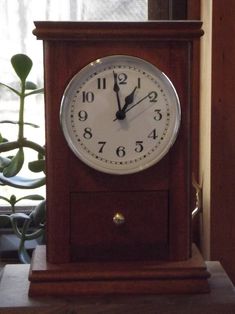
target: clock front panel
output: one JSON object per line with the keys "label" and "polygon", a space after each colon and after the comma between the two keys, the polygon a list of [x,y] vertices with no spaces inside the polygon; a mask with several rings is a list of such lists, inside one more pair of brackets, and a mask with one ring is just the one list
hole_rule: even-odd
{"label": "clock front panel", "polygon": [[[188,171],[190,167],[190,138],[189,134],[190,122],[189,90],[188,85],[189,81],[190,51],[189,46],[186,42],[178,43],[173,43],[161,41],[131,42],[122,41],[118,42],[79,42],[73,41],[60,42],[47,41],[44,46],[47,65],[46,80],[46,90],[50,89],[50,95],[46,97],[47,145],[47,186],[48,194],[47,199],[48,209],[48,261],[56,263],[82,260],[119,259],[162,259],[181,260],[190,257],[189,189],[190,175]],[[181,126],[177,140],[165,157],[155,165],[141,172],[126,175],[106,174],[91,168],[78,159],[70,149],[67,144],[60,126],[60,120],[59,116],[61,99],[66,86],[74,75],[85,66],[98,58],[112,55],[131,55],[145,60],[152,63],[168,75],[176,88],[181,102],[182,116]],[[118,212],[122,213],[126,220],[124,226],[116,226],[113,222],[113,217]],[[91,94],[84,94],[85,100],[91,100]],[[84,118],[84,113],[80,113],[80,119]]]}

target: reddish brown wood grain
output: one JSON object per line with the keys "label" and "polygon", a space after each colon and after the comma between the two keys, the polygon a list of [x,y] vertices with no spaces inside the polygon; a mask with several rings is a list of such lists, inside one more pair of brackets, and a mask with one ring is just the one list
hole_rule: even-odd
{"label": "reddish brown wood grain", "polygon": [[[84,192],[89,193],[100,193],[99,198],[104,200],[104,193],[134,192],[138,194],[139,202],[142,203],[142,194],[137,191],[144,191],[155,194],[161,191],[169,196],[162,203],[162,209],[153,202],[154,206],[151,211],[159,212],[159,218],[163,223],[162,228],[157,228],[151,236],[155,244],[163,236],[167,254],[163,254],[165,260],[187,260],[191,253],[191,210],[190,201],[191,195],[192,149],[191,145],[195,136],[192,132],[192,121],[198,121],[193,117],[197,112],[197,72],[198,60],[195,53],[198,39],[202,33],[200,22],[167,22],[121,23],[71,23],[37,22],[35,33],[39,38],[44,40],[46,109],[47,185],[47,226],[47,258],[50,263],[69,263],[75,255],[76,249],[72,244],[77,223],[79,227],[79,215],[76,211],[78,201],[74,202],[74,195]],[[101,57],[114,54],[125,54],[137,56],[151,62],[168,75],[175,86],[181,103],[182,115],[181,128],[177,139],[169,154],[158,164],[150,169],[134,175],[118,176],[103,174],[89,168],[81,163],[67,147],[60,126],[59,114],[60,104],[64,89],[74,74],[87,64]],[[135,227],[137,233],[142,227],[137,218]],[[133,246],[133,238],[129,237],[125,241]],[[134,206],[129,202],[129,211],[134,212]],[[91,210],[96,210],[96,203],[93,201]],[[113,198],[113,207],[117,203],[117,198]],[[117,257],[118,253],[114,251],[113,256]],[[166,208],[167,213],[162,211]]]}
{"label": "reddish brown wood grain", "polygon": [[[115,260],[132,260],[166,259],[168,255],[168,195],[167,191],[119,191],[102,193],[98,192],[74,193],[71,197],[71,214],[73,218],[71,221],[71,248],[74,261]],[[116,213],[120,213],[124,216],[125,222],[121,225],[115,225],[113,218]]]}
{"label": "reddish brown wood grain", "polygon": [[120,39],[123,41],[145,41],[163,38],[163,40],[177,40],[177,41],[190,39],[200,37],[203,33],[200,21],[176,21],[162,21],[140,22],[84,22],[41,22],[37,21],[35,24],[36,28],[33,33],[38,39],[51,40],[62,39],[66,41],[75,40],[85,41],[102,40],[118,41]]}
{"label": "reddish brown wood grain", "polygon": [[163,262],[145,261],[127,262],[123,263],[119,262],[103,262],[97,263],[87,262],[83,263],[53,264],[46,262],[45,255],[45,246],[38,246],[35,251],[33,257],[33,262],[30,269],[29,278],[31,282],[29,292],[29,296],[56,296],[89,295],[114,295],[126,294],[130,295],[137,294],[162,294],[205,293],[209,292],[209,288],[207,280],[209,276],[206,266],[198,250],[194,245],[193,250],[192,257],[186,261],[176,262]]}
{"label": "reddish brown wood grain", "polygon": [[211,258],[220,260],[233,281],[235,283],[235,266],[234,262],[235,254],[235,234],[234,230],[235,220],[234,208],[235,200],[235,147],[234,143],[235,123],[234,90],[235,84],[235,44],[233,37],[235,30],[234,18],[235,2],[231,0],[225,2],[213,1],[212,48],[212,84],[211,117],[211,242]]}

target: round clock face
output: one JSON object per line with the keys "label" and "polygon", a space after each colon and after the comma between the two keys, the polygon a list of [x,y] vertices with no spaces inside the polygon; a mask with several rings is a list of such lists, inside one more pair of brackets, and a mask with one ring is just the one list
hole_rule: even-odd
{"label": "round clock face", "polygon": [[112,174],[129,174],[143,170],[157,163],[169,150],[176,138],[180,123],[180,105],[176,91],[167,76],[150,63],[142,59],[130,56],[116,55],[98,59],[85,67],[74,76],[66,88],[62,99],[60,117],[63,131],[68,144],[74,153],[86,164],[99,171]]}

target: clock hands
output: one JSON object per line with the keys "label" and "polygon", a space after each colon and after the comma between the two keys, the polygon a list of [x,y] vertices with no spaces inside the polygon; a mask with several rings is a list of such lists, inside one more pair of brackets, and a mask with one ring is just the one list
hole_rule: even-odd
{"label": "clock hands", "polygon": [[116,113],[116,118],[120,120],[123,120],[126,116],[126,114],[125,114],[129,105],[133,103],[134,98],[134,94],[137,88],[136,86],[133,91],[127,96],[125,98],[125,104],[124,104],[122,109],[119,109]]}
{"label": "clock hands", "polygon": [[[116,118],[112,121],[116,121],[117,119],[122,120],[126,117],[126,112],[130,111],[133,108],[139,104],[147,98],[151,96],[153,94],[155,95],[156,92],[152,91],[150,92],[142,98],[137,102],[128,108],[129,104],[130,104],[134,101],[133,100],[134,93],[137,87],[136,87],[131,94],[126,97],[126,100],[129,96],[131,101],[131,102],[126,105],[126,101],[121,111],[121,114],[119,110],[116,114]],[[118,117],[119,114],[124,116],[124,118],[122,118],[122,119]],[[129,99],[128,100],[129,102]]]}
{"label": "clock hands", "polygon": [[136,106],[144,100],[149,97],[150,97],[151,93],[152,94],[156,92],[152,91],[150,92],[145,96],[142,98],[136,103],[127,109],[126,112],[127,112]]}
{"label": "clock hands", "polygon": [[127,107],[133,102],[134,98],[134,94],[137,88],[136,86],[133,91],[127,96],[126,95],[125,102],[125,103],[122,109],[122,111],[126,112],[127,111]]}
{"label": "clock hands", "polygon": [[116,94],[118,107],[118,110],[121,111],[121,107],[120,103],[119,92],[120,89],[118,84],[117,81],[117,72],[116,74],[113,70],[114,82],[114,84],[113,89]]}

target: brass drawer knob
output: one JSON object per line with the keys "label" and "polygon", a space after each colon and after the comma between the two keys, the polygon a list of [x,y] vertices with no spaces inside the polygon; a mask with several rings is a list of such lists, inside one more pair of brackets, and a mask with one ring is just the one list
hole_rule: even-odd
{"label": "brass drawer knob", "polygon": [[115,225],[119,226],[124,224],[125,222],[125,217],[119,212],[117,212],[113,217],[113,221]]}

